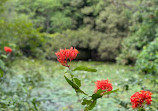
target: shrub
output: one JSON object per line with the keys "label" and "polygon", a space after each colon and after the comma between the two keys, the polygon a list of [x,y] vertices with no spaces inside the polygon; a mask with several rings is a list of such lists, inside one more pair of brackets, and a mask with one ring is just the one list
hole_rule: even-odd
{"label": "shrub", "polygon": [[[94,32],[90,32],[90,30],[86,29],[81,29],[83,30],[74,31],[68,30],[58,34],[55,34],[54,37],[47,37],[47,41],[48,41],[45,47],[46,51],[46,58],[51,59],[56,59],[56,56],[52,54],[54,53],[60,49],[64,47],[67,48],[71,48],[69,47],[73,46],[77,48],[82,49],[80,52],[82,56],[82,57],[80,58],[85,59],[89,58],[89,55],[91,55],[86,53],[89,53],[90,47],[90,43],[89,45],[90,38],[95,36],[97,34]],[[86,54],[84,54],[85,52]]]}
{"label": "shrub", "polygon": [[143,0],[137,8],[137,11],[134,12],[131,19],[132,26],[130,28],[130,33],[129,37],[126,38],[122,44],[122,52],[117,59],[118,63],[123,64],[134,64],[137,58],[137,56],[141,51],[143,48],[145,46],[155,39],[158,26],[157,22],[158,16],[158,10],[156,5],[157,3],[158,2],[154,0],[148,1]]}
{"label": "shrub", "polygon": [[139,72],[154,74],[158,74],[158,38],[155,39],[155,40],[143,48],[143,51],[140,53],[136,62],[136,67]]}
{"label": "shrub", "polygon": [[[119,5],[111,3],[111,1],[109,0],[106,1],[102,0],[46,0],[44,1],[40,0],[31,1],[19,0],[13,4],[17,14],[22,14],[26,16],[33,21],[34,27],[38,28],[42,28],[41,32],[45,32],[50,34],[45,34],[45,37],[49,40],[45,47],[46,54],[46,58],[52,59],[56,57],[52,55],[51,51],[55,52],[61,48],[69,48],[73,46],[81,50],[80,55],[78,58],[85,59],[101,60],[114,61],[120,52],[120,45],[123,38],[127,37],[128,31],[128,19],[125,13],[127,9],[123,6],[125,5],[119,3]],[[40,47],[41,49],[41,43],[40,39],[34,40],[41,37],[35,37],[41,34],[37,33],[34,38],[27,38],[28,42],[35,45],[31,46],[30,44],[26,44],[22,45],[22,50],[25,55],[31,54],[34,57],[33,51],[38,52],[35,47]],[[31,41],[35,41],[40,44],[39,46],[35,43]],[[55,36],[54,38],[46,36]]]}
{"label": "shrub", "polygon": [[[38,57],[42,54],[42,45],[44,41],[44,38],[43,38],[41,33],[37,30],[33,28],[33,26],[31,22],[29,22],[23,18],[18,18],[20,19],[14,19],[14,23],[13,21],[9,21],[2,19],[0,21],[0,36],[1,40],[0,44],[2,49],[5,45],[11,46],[17,49],[20,49],[22,53],[23,54],[27,56]],[[16,53],[21,53],[18,51],[16,51]]]}
{"label": "shrub", "polygon": [[60,34],[56,34],[52,37],[47,37],[48,41],[47,39],[48,42],[45,47],[46,51],[46,58],[51,59],[55,59],[56,57],[52,54],[54,53],[59,50],[59,49],[64,47],[69,48],[72,46],[79,49],[80,51],[80,57],[79,55],[78,59],[84,59],[101,60],[115,60],[115,58],[119,53],[120,44],[121,40],[120,38],[112,38],[108,37],[103,33],[95,31],[92,31],[87,28],[85,28],[77,31],[73,31],[69,30],[65,31],[64,32]]}

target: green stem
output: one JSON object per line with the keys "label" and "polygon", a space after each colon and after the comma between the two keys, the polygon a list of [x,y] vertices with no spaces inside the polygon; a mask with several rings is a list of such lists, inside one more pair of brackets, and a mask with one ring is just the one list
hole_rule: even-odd
{"label": "green stem", "polygon": [[77,102],[81,102],[81,100],[78,93],[76,91],[76,94],[78,98]]}
{"label": "green stem", "polygon": [[[78,98],[77,102],[81,102],[81,100],[78,93],[76,91],[76,95]],[[73,78],[72,74],[70,74],[72,81],[74,81]],[[69,71],[71,71],[70,66],[70,64],[68,67]],[[70,72],[70,73],[71,73],[72,72]]]}

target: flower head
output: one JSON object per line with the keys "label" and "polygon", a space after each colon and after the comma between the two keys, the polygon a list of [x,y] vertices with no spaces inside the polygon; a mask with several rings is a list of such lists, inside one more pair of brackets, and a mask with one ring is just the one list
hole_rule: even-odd
{"label": "flower head", "polygon": [[70,49],[66,49],[66,47],[64,51],[64,49],[60,49],[60,51],[56,53],[55,53],[57,57],[57,60],[64,66],[69,67],[68,63],[67,62],[69,58],[70,62],[78,56],[76,55],[80,52],[78,50],[72,47]]}
{"label": "flower head", "polygon": [[9,47],[4,47],[4,51],[7,53],[11,53],[12,51],[13,50]]}
{"label": "flower head", "polygon": [[130,101],[131,99],[132,107],[135,108],[140,108],[144,107],[144,104],[150,105],[152,100],[151,101],[151,97],[152,93],[149,91],[140,90],[142,91],[138,92],[137,92],[131,96]]}
{"label": "flower head", "polygon": [[71,61],[77,57],[77,54],[80,52],[78,50],[72,47],[69,49],[69,57],[70,61]]}
{"label": "flower head", "polygon": [[103,93],[111,91],[113,88],[112,89],[112,84],[110,83],[108,79],[106,80],[97,80],[97,82],[95,82],[96,86],[96,88],[94,92],[96,93],[99,89],[104,90],[105,90]]}

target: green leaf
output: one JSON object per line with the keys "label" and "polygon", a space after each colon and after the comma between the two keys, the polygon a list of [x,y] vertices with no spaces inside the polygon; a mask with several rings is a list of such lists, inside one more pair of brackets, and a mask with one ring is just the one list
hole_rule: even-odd
{"label": "green leaf", "polygon": [[84,110],[85,111],[89,111],[89,109],[87,105]]}
{"label": "green leaf", "polygon": [[1,59],[0,61],[0,68],[3,69],[5,68],[5,64]]}
{"label": "green leaf", "polygon": [[88,109],[91,110],[95,107],[97,101],[95,100],[89,105]]}
{"label": "green leaf", "polygon": [[145,109],[141,108],[139,108],[138,111],[145,111]]}
{"label": "green leaf", "polygon": [[2,78],[4,74],[4,73],[2,69],[0,69],[0,74]]}
{"label": "green leaf", "polygon": [[103,90],[99,89],[100,90],[96,90],[98,91],[94,94],[100,94],[105,91],[107,90]]}
{"label": "green leaf", "polygon": [[98,90],[94,95],[93,93],[92,98],[93,100],[97,100],[97,99],[102,97],[104,95],[110,94],[118,91],[120,89],[118,89],[111,91],[103,93],[105,94],[100,94],[102,93],[107,90]]}
{"label": "green leaf", "polygon": [[99,90],[94,94],[92,95],[92,99],[95,100],[102,97],[101,93],[105,92],[103,91],[105,90]]}
{"label": "green leaf", "polygon": [[67,82],[74,88],[77,93],[81,93],[87,95],[86,93],[79,88],[79,86],[78,86],[72,81],[65,76],[64,76]]}
{"label": "green leaf", "polygon": [[93,94],[92,97],[93,100],[95,100],[102,97],[102,95],[98,94]]}
{"label": "green leaf", "polygon": [[79,78],[74,78],[74,81],[80,88],[81,84],[81,80],[77,79]]}
{"label": "green leaf", "polygon": [[69,70],[68,69],[67,74],[68,72],[73,79],[74,76],[71,70]]}
{"label": "green leaf", "polygon": [[82,103],[80,104],[85,105],[89,105],[92,101],[91,100],[83,99]]}
{"label": "green leaf", "polygon": [[89,94],[87,94],[83,91],[80,89],[76,89],[76,92],[81,93],[87,95]]}
{"label": "green leaf", "polygon": [[76,68],[72,71],[82,71],[95,72],[98,70],[90,68],[87,67],[81,66]]}
{"label": "green leaf", "polygon": [[6,59],[8,57],[5,55],[1,55],[1,57]]}
{"label": "green leaf", "polygon": [[36,111],[38,111],[37,107],[36,106],[36,101],[35,97],[32,101],[32,103]]}
{"label": "green leaf", "polygon": [[120,89],[115,89],[117,90],[110,91],[103,94],[104,95],[110,94],[118,91]]}
{"label": "green leaf", "polygon": [[74,81],[72,81],[65,76],[64,76],[67,82],[75,89],[79,89],[79,87],[74,83],[72,82]]}

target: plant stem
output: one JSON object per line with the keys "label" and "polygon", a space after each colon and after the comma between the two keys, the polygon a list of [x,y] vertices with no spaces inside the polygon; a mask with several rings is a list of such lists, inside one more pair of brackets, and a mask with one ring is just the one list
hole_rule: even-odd
{"label": "plant stem", "polygon": [[78,93],[76,91],[76,94],[78,98],[77,102],[81,102],[81,100]]}

